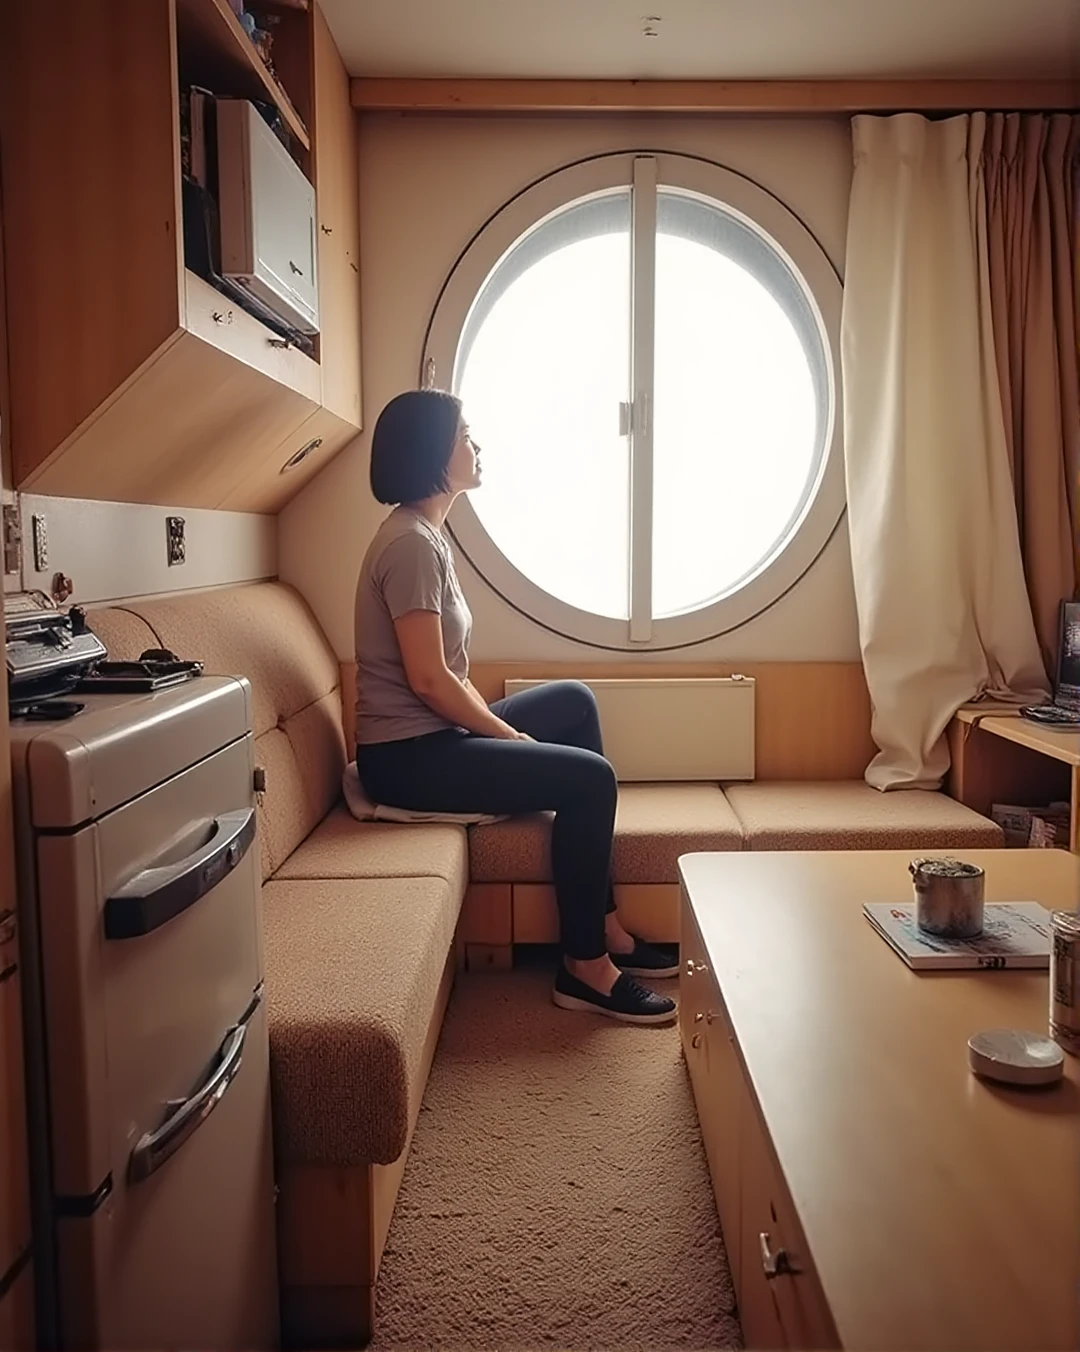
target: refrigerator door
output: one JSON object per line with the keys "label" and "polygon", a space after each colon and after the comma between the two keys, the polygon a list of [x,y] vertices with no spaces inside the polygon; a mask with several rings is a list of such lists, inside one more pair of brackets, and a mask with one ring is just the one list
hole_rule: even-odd
{"label": "refrigerator door", "polygon": [[200,1346],[206,1348],[274,1347],[276,1340],[276,1288],[266,1028],[261,1005],[251,1008],[262,978],[257,851],[253,848],[252,745],[247,735],[79,831],[38,837],[37,854],[54,1193],[58,1215],[57,1257],[61,1336],[66,1347]]}
{"label": "refrigerator door", "polygon": [[264,1003],[260,1002],[247,1024],[238,1069],[217,1102],[159,1167],[139,1181],[114,1177],[115,1193],[88,1218],[63,1218],[57,1224],[57,1255],[62,1305],[62,1347],[132,1350],[140,1348],[272,1349],[278,1346],[275,1231],[269,1103],[269,1067]]}

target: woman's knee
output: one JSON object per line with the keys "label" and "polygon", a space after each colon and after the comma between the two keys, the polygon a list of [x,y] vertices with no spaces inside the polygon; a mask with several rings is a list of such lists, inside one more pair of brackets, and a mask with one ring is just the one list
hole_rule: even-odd
{"label": "woman's knee", "polygon": [[594,693],[588,685],[578,680],[561,680],[555,684],[569,717],[581,719],[591,716],[598,717],[598,711]]}
{"label": "woman's knee", "polygon": [[580,772],[578,783],[581,791],[591,797],[600,796],[614,800],[617,796],[617,777],[613,766],[602,754],[591,752],[584,752],[580,764]]}

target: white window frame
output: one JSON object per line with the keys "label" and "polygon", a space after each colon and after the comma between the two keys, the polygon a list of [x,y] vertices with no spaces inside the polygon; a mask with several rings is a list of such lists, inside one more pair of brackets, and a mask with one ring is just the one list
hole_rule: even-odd
{"label": "white window frame", "polygon": [[[742,175],[700,158],[664,152],[642,151],[603,155],[551,173],[510,200],[483,226],[458,259],[435,304],[422,353],[420,383],[454,388],[456,354],[470,312],[486,281],[520,239],[577,200],[635,186],[671,188],[718,203],[764,239],[800,282],[817,324],[828,369],[826,385],[830,393],[822,455],[816,479],[786,540],[756,571],[725,596],[692,612],[661,618],[651,618],[651,554],[633,548],[652,529],[652,344],[634,344],[630,394],[631,538],[630,621],[584,612],[541,589],[507,559],[485,530],[466,493],[459,496],[448,521],[454,541],[484,580],[509,604],[550,631],[594,647],[620,651],[663,651],[694,645],[732,631],[768,609],[797,583],[820,555],[837,529],[845,508],[839,345],[842,285],[835,268],[809,229],[776,196]],[[631,323],[653,328],[656,197],[647,191],[634,193],[632,245],[637,257]]]}

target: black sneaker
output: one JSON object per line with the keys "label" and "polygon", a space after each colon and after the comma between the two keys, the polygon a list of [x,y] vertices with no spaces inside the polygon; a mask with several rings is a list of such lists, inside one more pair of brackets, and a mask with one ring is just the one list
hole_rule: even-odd
{"label": "black sneaker", "polygon": [[676,977],[679,973],[678,952],[670,949],[652,945],[636,938],[634,949],[629,953],[610,953],[611,960],[620,970],[630,976],[640,976],[658,978]]}
{"label": "black sneaker", "polygon": [[676,1001],[647,990],[625,974],[619,974],[609,995],[604,994],[573,976],[565,967],[561,966],[555,978],[553,1000],[556,1005],[565,1009],[595,1012],[625,1022],[643,1024],[659,1024],[673,1021],[677,1015]]}

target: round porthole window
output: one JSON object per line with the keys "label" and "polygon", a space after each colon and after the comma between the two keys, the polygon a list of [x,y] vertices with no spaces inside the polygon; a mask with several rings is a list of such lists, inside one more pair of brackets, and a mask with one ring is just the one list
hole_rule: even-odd
{"label": "round porthole window", "polygon": [[844,509],[837,352],[841,290],[836,272],[810,233],[775,197],[739,175],[685,156],[640,154],[602,157],[549,176],[506,205],[473,240],[442,291],[429,330],[424,362],[437,383],[460,394],[473,435],[483,449],[484,485],[456,505],[449,524],[460,547],[489,583],[515,606],[552,630],[597,646],[639,649],[684,646],[736,627],[772,604],[805,572],[829,539]]}

